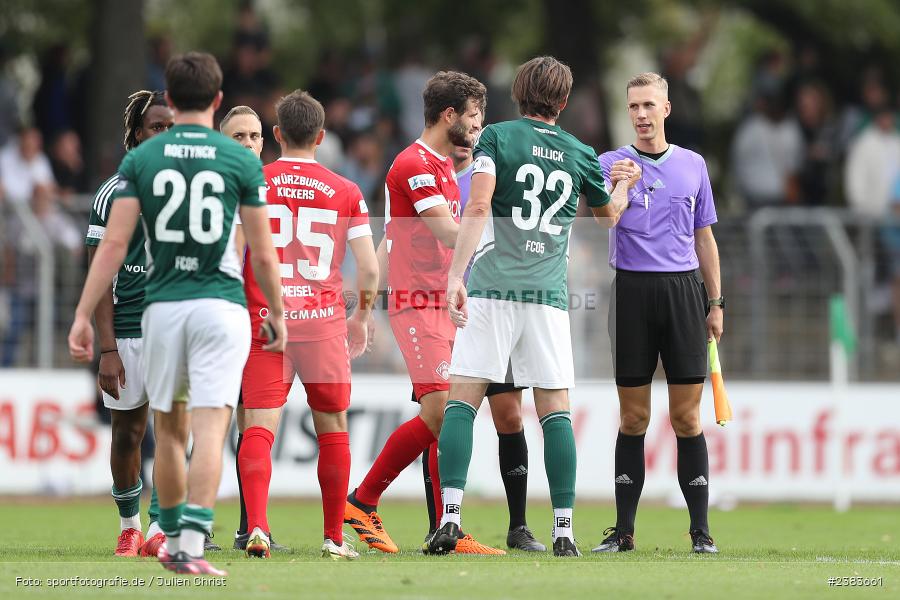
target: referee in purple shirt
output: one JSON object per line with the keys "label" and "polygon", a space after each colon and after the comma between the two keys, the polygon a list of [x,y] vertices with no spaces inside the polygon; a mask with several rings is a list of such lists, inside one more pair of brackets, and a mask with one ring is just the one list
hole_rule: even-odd
{"label": "referee in purple shirt", "polygon": [[700,421],[699,408],[707,367],[707,340],[722,336],[724,300],[721,294],[718,248],[711,229],[717,218],[705,161],[699,154],[666,142],[664,121],[671,111],[666,80],[653,72],[634,77],[626,86],[628,112],[636,135],[635,143],[601,155],[599,159],[611,190],[616,181],[627,177],[615,162],[629,158],[641,166],[640,176],[631,179],[630,204],[610,231],[609,262],[616,271],[610,306],[609,321],[615,376],[620,405],[620,426],[615,449],[615,489],[617,521],[594,552],[617,552],[633,550],[635,518],[645,476],[644,440],[650,417],[652,378],[661,357],[668,384],[670,420],[677,438],[677,475],[690,515],[690,532],[694,553],[714,553],[718,551],[708,531],[708,452]]}

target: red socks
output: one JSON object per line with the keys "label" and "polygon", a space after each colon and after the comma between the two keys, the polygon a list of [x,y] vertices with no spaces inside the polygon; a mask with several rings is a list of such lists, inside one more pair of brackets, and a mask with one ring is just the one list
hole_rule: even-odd
{"label": "red socks", "polygon": [[318,476],[322,497],[324,524],[324,535],[339,546],[343,543],[342,533],[344,510],[348,490],[351,460],[349,441],[349,436],[347,432],[335,432],[318,435],[319,454],[318,461]]}
{"label": "red socks", "polygon": [[436,441],[429,446],[428,459],[429,465],[429,476],[430,474],[436,517],[436,524],[440,523],[442,517],[443,505],[439,472],[438,463],[438,442]]}
{"label": "red socks", "polygon": [[[383,492],[398,475],[429,447],[436,439],[422,419],[418,416],[402,424],[388,439],[384,447],[370,470],[355,492],[356,499],[365,504],[377,506]],[[433,481],[438,479],[435,459],[435,468],[432,474]]]}
{"label": "red socks", "polygon": [[242,491],[246,507],[247,517],[247,532],[252,532],[255,527],[260,527],[264,532],[269,532],[266,511],[269,487],[272,471],[271,450],[274,438],[274,434],[263,427],[255,426],[247,429],[244,433],[237,459],[241,478]]}

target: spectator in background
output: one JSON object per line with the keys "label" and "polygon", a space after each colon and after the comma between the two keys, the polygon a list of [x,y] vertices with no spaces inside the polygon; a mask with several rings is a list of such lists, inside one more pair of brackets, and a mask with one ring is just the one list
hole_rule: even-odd
{"label": "spectator in background", "polygon": [[833,195],[835,184],[834,176],[838,150],[837,127],[832,113],[831,98],[826,88],[821,83],[811,81],[799,84],[796,94],[796,117],[804,143],[798,177],[800,203],[806,206],[819,206],[829,204],[829,200]]}
{"label": "spectator in background", "polygon": [[415,140],[421,131],[424,111],[424,104],[422,92],[434,72],[425,67],[419,53],[418,45],[413,49],[408,50],[400,67],[395,71],[394,80],[400,104],[399,124],[404,139],[410,141]]}
{"label": "spectator in background", "polygon": [[253,0],[242,0],[238,9],[237,24],[235,35],[235,40],[249,41],[261,51],[269,52],[270,46],[270,40],[268,32],[264,24],[255,9]]}
{"label": "spectator in background", "polygon": [[873,219],[879,219],[889,213],[895,182],[900,169],[900,135],[897,131],[895,114],[889,106],[885,105],[875,114],[874,121],[851,143],[844,171],[844,185],[849,206],[857,213]]}
{"label": "spectator in background", "polygon": [[165,67],[172,53],[172,42],[170,37],[165,34],[152,36],[148,41],[147,83],[146,88],[150,90],[165,90],[165,79],[164,75]]}
{"label": "spectator in background", "polygon": [[841,156],[846,156],[852,141],[872,123],[876,114],[889,103],[889,91],[885,83],[882,70],[875,66],[870,66],[864,69],[861,79],[858,103],[847,106],[843,112],[840,125],[840,146]]}
{"label": "spectator in background", "polygon": [[382,147],[373,133],[367,131],[359,134],[350,143],[347,150],[347,159],[344,164],[341,174],[348,179],[352,181],[360,188],[367,203],[375,196],[379,188],[384,185],[384,178]]}
{"label": "spectator in background", "polygon": [[6,69],[10,57],[9,50],[4,42],[0,40],[0,148],[4,147],[14,135],[19,124],[18,87],[11,77],[7,76]]}
{"label": "spectator in background", "polygon": [[751,210],[767,206],[783,206],[797,203],[799,199],[797,180],[803,149],[802,134],[796,121],[787,117],[782,88],[766,83],[759,91],[753,105],[753,112],[738,128],[733,141],[732,154],[732,170],[738,192]]}
{"label": "spectator in background", "polygon": [[327,106],[342,93],[342,83],[341,74],[346,71],[346,67],[339,53],[335,49],[327,48],[322,50],[316,65],[316,69],[310,80],[307,90],[312,96],[321,102],[323,106]]}
{"label": "spectator in background", "polygon": [[30,202],[37,188],[46,188],[52,192],[56,186],[50,161],[42,150],[42,135],[35,127],[27,127],[22,129],[17,138],[6,145],[0,152],[0,179],[7,202],[25,203]]}
{"label": "spectator in background", "polygon": [[61,199],[67,203],[73,194],[88,193],[89,189],[86,172],[83,160],[81,143],[77,133],[71,130],[67,130],[58,134],[51,145],[50,156],[50,161]]}
{"label": "spectator in background", "polygon": [[[10,284],[9,311],[9,322],[0,345],[0,367],[10,367],[17,364],[23,334],[33,328],[35,307],[38,293],[38,247],[30,232],[15,211],[5,223],[7,247],[5,253],[4,285]],[[31,211],[47,238],[55,248],[65,250],[63,269],[78,264],[81,251],[81,233],[69,217],[58,208],[52,186],[36,185],[30,200]]]}
{"label": "spectator in background", "polygon": [[56,44],[48,49],[42,57],[40,71],[40,85],[34,97],[33,104],[35,123],[45,139],[51,139],[59,132],[73,127],[70,111],[73,101],[69,92],[67,73],[70,55],[69,47],[65,44]]}
{"label": "spectator in background", "polygon": [[890,215],[895,221],[883,228],[881,237],[884,245],[890,268],[891,282],[892,311],[895,328],[895,344],[900,351],[900,173],[898,173],[894,181],[890,206]]}
{"label": "spectator in background", "polygon": [[664,51],[661,60],[663,77],[669,82],[669,97],[673,110],[666,120],[666,136],[672,143],[701,153],[704,139],[702,97],[696,86],[690,80],[690,72],[696,64],[700,53],[706,45],[716,17],[715,13],[706,13],[702,24],[691,38],[683,43],[674,46]]}

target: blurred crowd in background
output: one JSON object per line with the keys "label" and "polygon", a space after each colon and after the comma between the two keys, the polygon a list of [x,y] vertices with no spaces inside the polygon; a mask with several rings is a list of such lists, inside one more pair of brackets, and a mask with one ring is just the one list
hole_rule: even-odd
{"label": "blurred crowd in background", "polygon": [[[662,49],[645,70],[658,70],[668,79],[672,113],[665,124],[668,141],[701,152],[710,164],[719,215],[737,221],[764,207],[833,207],[886,225],[878,228],[878,282],[886,290],[880,316],[893,327],[879,328],[881,341],[900,347],[900,220],[890,224],[887,218],[900,215],[900,92],[881,62],[859,65],[858,78],[835,90],[826,74],[828,67],[815,46],[802,44],[763,52],[756,62],[752,81],[727,133],[708,130],[702,96],[692,74],[704,39]],[[87,173],[83,153],[86,102],[90,100],[84,71],[72,66],[70,47],[61,42],[46,49],[39,58],[39,84],[31,98],[26,100],[6,65],[16,57],[12,48],[0,47],[0,204],[5,205],[0,231],[2,266],[0,270],[0,366],[29,365],[32,359],[22,349],[34,321],[36,286],[35,248],[14,205],[26,206],[56,245],[59,263],[83,274],[83,240],[89,202],[95,185],[110,173]],[[494,53],[488,39],[466,38],[445,62],[431,64],[414,47],[391,66],[363,45],[354,51],[324,50],[317,56],[315,69],[303,86],[325,106],[327,135],[317,154],[320,162],[357,183],[365,195],[373,215],[384,214],[383,179],[395,155],[420,134],[423,125],[421,92],[427,79],[439,68],[461,69],[485,82],[489,91],[486,124],[516,116],[508,91],[515,65]],[[265,140],[263,163],[277,158],[279,150],[271,132],[275,101],[287,91],[284,74],[273,66],[273,42],[266,23],[249,3],[240,11],[228,53],[220,56],[225,101],[218,119],[233,105],[248,104],[262,117]],[[560,124],[601,152],[628,141],[612,134],[609,113],[624,107],[624,82],[606,90],[600,78],[576,87]],[[165,34],[148,39],[147,89],[164,89],[163,69],[176,44]],[[785,261],[799,261],[798,270],[807,266],[795,238],[783,254]],[[72,307],[62,305],[57,312],[59,331],[65,331]]]}

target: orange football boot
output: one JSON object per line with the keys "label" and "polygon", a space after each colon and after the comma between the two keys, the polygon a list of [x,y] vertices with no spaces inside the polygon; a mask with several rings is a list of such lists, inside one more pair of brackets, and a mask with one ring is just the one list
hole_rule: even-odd
{"label": "orange football boot", "polygon": [[362,542],[366,543],[371,548],[375,548],[386,553],[398,553],[399,549],[384,529],[380,518],[374,510],[368,514],[348,501],[345,505],[344,522],[353,528]]}

